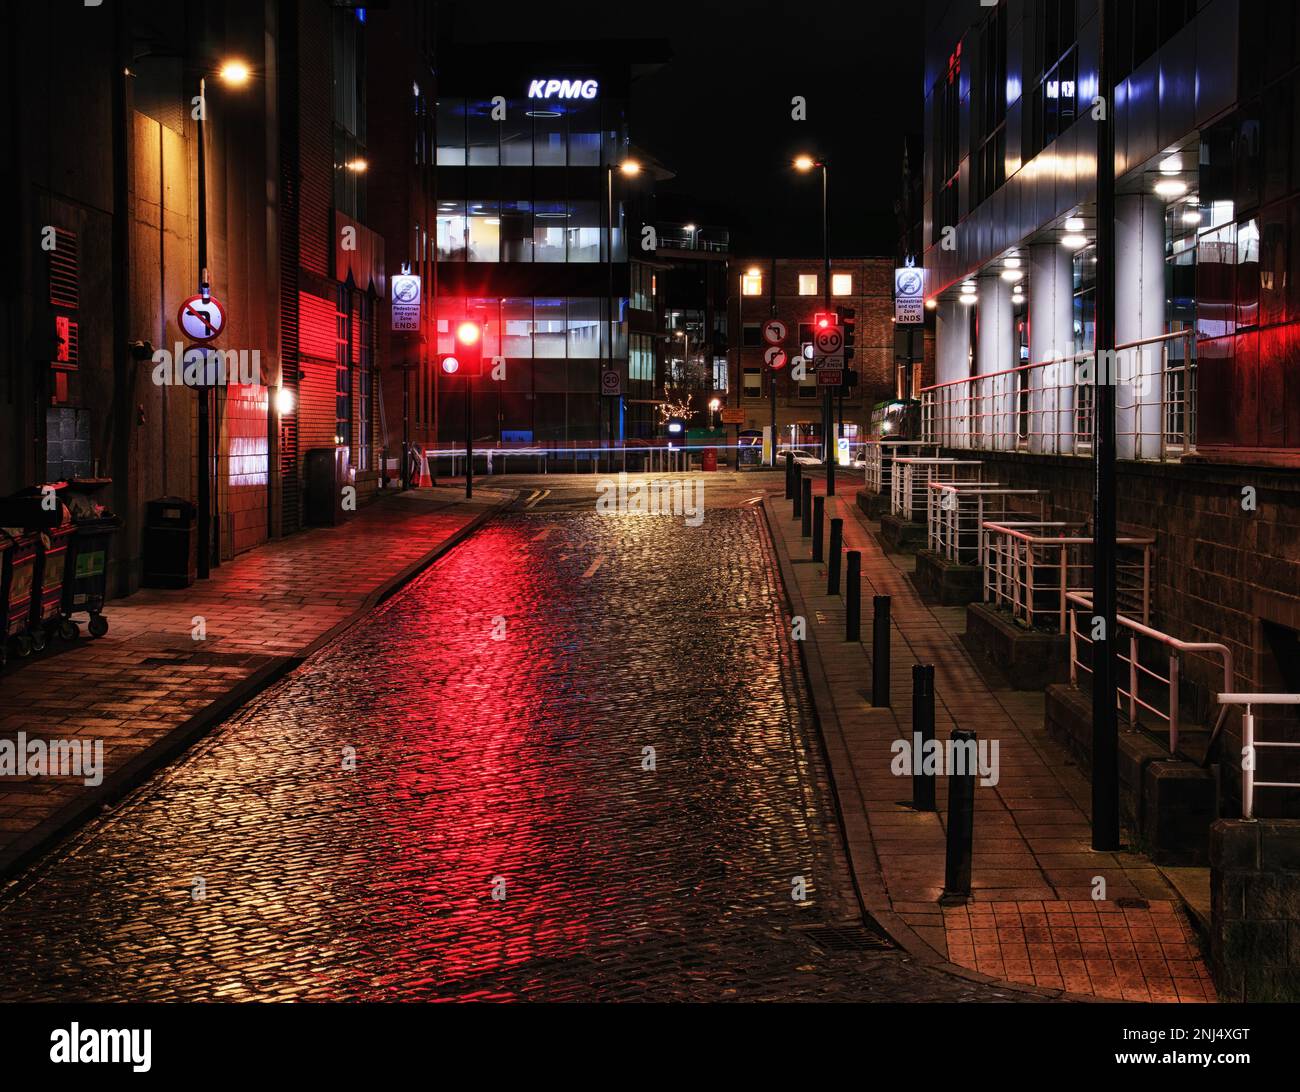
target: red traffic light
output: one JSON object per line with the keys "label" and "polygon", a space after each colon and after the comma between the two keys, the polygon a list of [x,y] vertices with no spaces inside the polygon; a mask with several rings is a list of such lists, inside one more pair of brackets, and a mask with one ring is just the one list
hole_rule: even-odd
{"label": "red traffic light", "polygon": [[454,375],[459,371],[460,365],[459,359],[455,355],[447,354],[440,357],[440,367],[443,373],[449,375]]}
{"label": "red traffic light", "polygon": [[468,346],[477,344],[481,337],[481,329],[478,323],[467,320],[459,323],[456,330],[456,339],[459,344]]}
{"label": "red traffic light", "polygon": [[817,329],[826,329],[838,324],[838,316],[832,312],[817,312],[814,317],[814,324]]}

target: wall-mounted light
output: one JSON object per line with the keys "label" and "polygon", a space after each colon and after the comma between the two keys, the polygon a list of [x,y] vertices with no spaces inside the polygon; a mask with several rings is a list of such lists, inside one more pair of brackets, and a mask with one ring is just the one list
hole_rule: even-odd
{"label": "wall-mounted light", "polygon": [[245,85],[251,77],[251,69],[247,63],[238,59],[229,59],[222,64],[218,71],[218,78],[228,86],[237,87]]}
{"label": "wall-mounted light", "polygon": [[1077,250],[1085,246],[1088,242],[1087,238],[1083,234],[1075,233],[1070,233],[1062,236],[1060,244],[1072,250]]}
{"label": "wall-mounted light", "polygon": [[1173,153],[1160,162],[1159,169],[1162,174],[1171,175],[1180,173],[1183,169],[1183,162],[1180,154]]}
{"label": "wall-mounted light", "polygon": [[1066,219],[1063,226],[1067,232],[1075,233],[1082,232],[1085,226],[1084,220],[1079,217],[1071,217]]}
{"label": "wall-mounted light", "polygon": [[348,161],[345,165],[347,169],[357,173],[365,172],[368,168],[368,161],[363,158],[355,158]]}
{"label": "wall-mounted light", "polygon": [[295,406],[295,401],[293,391],[285,387],[281,387],[277,389],[275,396],[275,408],[277,413],[281,416],[285,416],[293,413]]}
{"label": "wall-mounted light", "polygon": [[1157,195],[1168,198],[1180,197],[1186,193],[1187,184],[1177,179],[1167,178],[1159,181],[1155,184],[1154,191]]}

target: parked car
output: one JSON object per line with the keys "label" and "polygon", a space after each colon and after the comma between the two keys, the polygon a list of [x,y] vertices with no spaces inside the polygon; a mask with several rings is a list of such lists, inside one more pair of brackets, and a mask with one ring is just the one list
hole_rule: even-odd
{"label": "parked car", "polygon": [[792,454],[796,463],[805,466],[823,466],[823,460],[802,449],[781,448],[778,452],[778,463],[782,462],[787,454]]}

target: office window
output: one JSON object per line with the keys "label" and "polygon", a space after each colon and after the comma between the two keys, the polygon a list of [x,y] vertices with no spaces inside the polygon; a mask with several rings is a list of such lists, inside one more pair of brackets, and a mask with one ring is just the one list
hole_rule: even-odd
{"label": "office window", "polygon": [[545,116],[550,110],[534,110],[534,150],[533,157],[535,166],[565,166],[567,161],[565,144],[566,120],[561,113],[553,117]]}
{"label": "office window", "polygon": [[499,123],[491,118],[492,104],[487,101],[479,101],[468,104],[466,112],[468,163],[472,166],[496,166],[499,162]]}
{"label": "office window", "polygon": [[500,246],[500,211],[496,200],[468,202],[468,257],[469,261],[488,262],[499,262]]}
{"label": "office window", "polygon": [[631,338],[631,347],[629,361],[629,379],[633,381],[641,381],[653,383],[655,376],[655,364],[653,340],[649,334],[633,334]]}
{"label": "office window", "polygon": [[801,296],[813,296],[817,295],[818,289],[818,278],[816,274],[798,274],[798,294]]}
{"label": "office window", "polygon": [[757,323],[744,323],[742,327],[742,347],[762,347],[761,324]]}
{"label": "office window", "polygon": [[832,275],[832,295],[837,296],[848,296],[853,294],[853,279],[851,274],[837,273]]}
{"label": "office window", "polygon": [[500,208],[500,220],[501,260],[505,262],[533,262],[533,227],[532,206],[530,201],[521,201],[502,201]]}
{"label": "office window", "polygon": [[759,398],[762,394],[761,370],[754,368],[744,368],[743,373],[743,396],[749,398]]}
{"label": "office window", "polygon": [[[975,84],[971,95],[972,139],[972,208],[988,197],[1005,181],[1007,82],[1007,33],[1006,4],[999,4],[984,22],[978,33],[978,49]],[[1054,5],[1058,0],[1047,0]]]}
{"label": "office window", "polygon": [[534,205],[534,262],[564,262],[566,258],[565,226],[567,218],[566,205],[563,201],[536,201]]}
{"label": "office window", "polygon": [[506,118],[500,124],[500,163],[504,166],[531,166],[533,162],[533,118],[527,114],[529,107],[526,100],[513,100],[508,102]]}
{"label": "office window", "polygon": [[599,166],[601,145],[600,124],[600,114],[601,104],[599,100],[575,100],[567,106],[568,116],[568,162],[570,166]]}
{"label": "office window", "polygon": [[598,358],[602,356],[601,348],[602,332],[601,308],[602,300],[598,297],[584,298],[569,298],[568,303],[568,357],[573,358]]}
{"label": "office window", "polygon": [[1032,54],[1036,62],[1032,70],[1037,75],[1029,80],[1033,88],[1030,107],[1025,115],[1029,127],[1026,142],[1026,158],[1031,157],[1051,143],[1073,123],[1077,116],[1076,99],[1077,38],[1075,0],[1046,0],[1037,11],[1038,23]]}
{"label": "office window", "polygon": [[633,309],[648,311],[653,310],[654,304],[653,299],[654,277],[650,267],[641,263],[633,263],[631,267],[631,305]]}
{"label": "office window", "polygon": [[761,273],[744,273],[741,278],[741,287],[742,295],[747,296],[760,296],[762,293],[762,277]]}
{"label": "office window", "polygon": [[502,343],[502,355],[511,358],[530,358],[534,356],[532,332],[533,326],[533,301],[531,297],[520,297],[516,298],[504,298],[501,303]]}
{"label": "office window", "polygon": [[569,202],[569,215],[566,227],[567,243],[567,262],[599,262],[601,258],[602,229],[601,224],[600,203],[593,200],[578,200]]}
{"label": "office window", "polygon": [[818,389],[815,383],[814,384],[800,383],[798,390],[798,397],[801,399],[815,399],[818,395]]}
{"label": "office window", "polygon": [[438,201],[436,236],[437,256],[439,261],[464,261],[466,253],[466,224],[465,201]]}
{"label": "office window", "polygon": [[465,99],[445,99],[438,100],[436,117],[437,131],[437,164],[441,166],[464,166],[466,162],[466,134]]}
{"label": "office window", "polygon": [[567,328],[567,299],[535,298],[534,303],[534,356],[538,358],[564,358],[566,354]]}
{"label": "office window", "polygon": [[729,375],[728,362],[725,357],[713,357],[713,390],[718,391],[727,391],[729,387]]}
{"label": "office window", "polygon": [[801,322],[798,326],[798,338],[801,345],[813,342],[813,326],[811,322]]}

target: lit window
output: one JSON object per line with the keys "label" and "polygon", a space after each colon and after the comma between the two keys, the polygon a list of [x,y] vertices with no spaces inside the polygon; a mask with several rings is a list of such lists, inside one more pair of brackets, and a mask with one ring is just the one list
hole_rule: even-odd
{"label": "lit window", "polygon": [[815,296],[818,290],[817,275],[813,274],[799,274],[798,279],[798,294],[801,296]]}
{"label": "lit window", "polygon": [[761,273],[743,273],[741,280],[741,290],[743,296],[758,296],[762,294],[762,278]]}
{"label": "lit window", "polygon": [[756,398],[761,397],[762,389],[761,374],[760,370],[746,368],[743,372],[743,395],[748,398]]}
{"label": "lit window", "polygon": [[832,294],[835,296],[847,296],[853,294],[852,274],[847,274],[837,273],[832,276]]}

